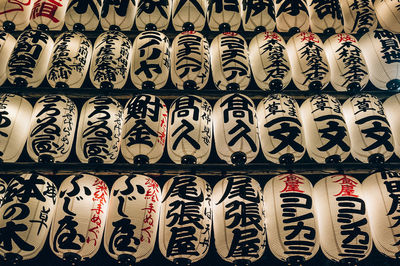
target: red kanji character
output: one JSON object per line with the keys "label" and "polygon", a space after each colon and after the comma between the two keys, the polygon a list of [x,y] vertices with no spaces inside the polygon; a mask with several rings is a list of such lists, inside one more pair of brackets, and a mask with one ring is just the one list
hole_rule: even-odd
{"label": "red kanji character", "polygon": [[60,20],[55,17],[56,10],[57,12],[58,7],[62,7],[62,4],[58,1],[60,0],[49,0],[42,2],[42,0],[37,0],[34,4],[31,14],[31,19],[37,18],[37,17],[41,16],[46,17],[53,21],[53,22],[58,23],[59,21]]}
{"label": "red kanji character", "polygon": [[2,11],[1,13],[0,11],[0,15],[7,13],[22,11],[24,11],[24,6],[29,6],[31,4],[31,0],[8,0],[8,3],[13,4],[17,6],[19,6],[18,7]]}
{"label": "red kanji character", "polygon": [[302,193],[305,191],[300,190],[299,186],[301,185],[299,184],[304,184],[304,183],[300,181],[304,179],[302,177],[293,174],[289,174],[279,179],[282,180],[286,180],[284,181],[286,185],[284,189],[281,191],[279,192],[298,192]]}
{"label": "red kanji character", "polygon": [[265,36],[264,40],[274,39],[275,40],[281,41],[281,39],[277,33],[273,32],[265,32]]}
{"label": "red kanji character", "polygon": [[341,191],[337,194],[333,196],[348,196],[357,197],[359,196],[354,194],[355,190],[354,188],[356,187],[358,183],[357,182],[350,179],[345,176],[344,177],[333,182],[338,183],[340,182],[341,187]]}
{"label": "red kanji character", "polygon": [[338,39],[339,43],[346,42],[354,42],[355,44],[356,40],[356,39],[350,35],[345,33],[341,33],[339,34],[338,35]]}
{"label": "red kanji character", "polygon": [[300,32],[301,42],[307,41],[317,43],[319,43],[319,39],[317,39],[315,34],[310,32],[302,32],[301,34]]}

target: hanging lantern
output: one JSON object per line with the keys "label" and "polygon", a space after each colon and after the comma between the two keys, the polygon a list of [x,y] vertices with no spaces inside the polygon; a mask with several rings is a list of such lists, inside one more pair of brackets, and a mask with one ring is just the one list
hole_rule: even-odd
{"label": "hanging lantern", "polygon": [[146,176],[140,175],[133,175],[131,176],[123,176],[116,180],[111,191],[108,215],[104,235],[104,247],[107,253],[114,259],[127,265],[132,265],[149,257],[154,248],[157,234],[157,230],[161,201],[161,191],[158,184],[152,179]]}
{"label": "hanging lantern", "polygon": [[132,30],[137,9],[136,2],[135,0],[122,0],[118,1],[108,0],[103,0],[103,4],[101,8],[101,13],[100,22],[102,29],[106,31],[111,30],[128,31]]}
{"label": "hanging lantern", "polygon": [[42,249],[45,243],[55,211],[56,201],[57,189],[53,182],[46,178],[37,174],[23,174],[12,179],[8,185],[0,210],[0,233],[1,237],[0,254],[6,262],[6,264],[16,264],[24,260],[34,259]]}
{"label": "hanging lantern", "polygon": [[103,4],[103,0],[70,0],[66,13],[65,20],[65,24],[68,30],[81,31],[79,32],[90,31],[95,31],[98,26],[100,17],[102,2]]}
{"label": "hanging lantern", "polygon": [[239,1],[243,27],[245,31],[256,31],[254,32],[274,31],[275,27],[275,15],[274,4],[273,0],[261,0],[255,1],[243,0]]}
{"label": "hanging lantern", "polygon": [[51,249],[56,256],[65,260],[73,264],[90,259],[96,254],[101,245],[107,215],[109,200],[109,193],[107,185],[101,180],[94,176],[86,174],[79,174],[70,176],[63,181],[59,189],[53,222],[50,233],[49,241]]}
{"label": "hanging lantern", "polygon": [[300,0],[296,1],[290,0],[274,0],[275,9],[276,23],[277,31],[282,32],[289,32],[291,35],[298,32],[304,32],[309,30],[309,17],[307,7],[306,0]]}
{"label": "hanging lantern", "polygon": [[190,95],[188,96],[182,96],[176,99],[172,104],[169,111],[168,132],[168,139],[167,143],[168,155],[173,162],[179,164],[203,164],[208,158],[211,152],[212,138],[212,125],[213,121],[212,116],[212,106],[204,99],[194,95]]}
{"label": "hanging lantern", "polygon": [[71,151],[75,134],[78,112],[77,108],[73,101],[63,95],[45,95],[38,100],[35,105],[33,110],[30,129],[30,134],[27,141],[27,150],[29,155],[33,161],[46,163],[63,162],[67,159]]}
{"label": "hanging lantern", "polygon": [[248,54],[248,47],[244,38],[238,34],[233,32],[227,32],[219,34],[212,42],[210,48],[212,75],[215,86],[220,90],[245,90],[249,84],[251,77],[250,64]]}
{"label": "hanging lantern", "polygon": [[133,44],[133,52],[130,75],[132,83],[139,89],[160,89],[164,87],[168,79],[170,70],[170,63],[169,40],[163,33],[155,31],[146,31],[140,33],[136,38]]}
{"label": "hanging lantern", "polygon": [[7,184],[4,180],[0,178],[0,207],[2,206],[6,190],[7,186]]}
{"label": "hanging lantern", "polygon": [[0,115],[1,119],[0,124],[0,162],[16,162],[21,154],[27,138],[28,138],[31,118],[33,109],[30,103],[25,99],[17,95],[11,94],[0,94]]}
{"label": "hanging lantern", "polygon": [[28,26],[30,21],[31,12],[34,5],[34,1],[28,0],[30,1],[20,1],[0,0],[0,23],[5,31],[10,32],[17,31],[21,31],[25,30]]}
{"label": "hanging lantern", "polygon": [[200,33],[192,31],[187,31],[181,33],[176,36],[172,43],[171,50],[171,78],[172,82],[178,89],[195,90],[195,89],[200,90],[204,88],[208,81],[209,75],[209,45],[207,39]]}
{"label": "hanging lantern", "polygon": [[361,185],[359,181],[353,177],[342,174],[338,174],[323,178],[315,184],[313,193],[314,207],[318,224],[319,238],[322,251],[327,258],[334,261],[349,265],[356,265],[370,254],[372,247],[372,242],[369,225],[367,220],[366,207],[363,197]]}
{"label": "hanging lantern", "polygon": [[395,94],[384,101],[383,105],[385,114],[393,135],[394,149],[395,154],[400,158],[400,116],[399,118],[400,112],[400,94]]}
{"label": "hanging lantern", "polygon": [[64,23],[65,18],[68,4],[69,4],[70,0],[35,0],[32,11],[30,15],[30,25],[32,29],[36,29],[46,31],[50,30],[53,31],[58,31],[62,30]]}
{"label": "hanging lantern", "polygon": [[213,31],[226,32],[237,31],[241,23],[241,17],[239,8],[239,4],[238,0],[209,0],[208,5],[207,18],[207,22],[210,30]]}
{"label": "hanging lantern", "polygon": [[35,88],[40,86],[46,75],[54,43],[50,36],[39,30],[26,30],[19,35],[17,42],[13,50],[6,69],[7,75],[9,82],[18,86],[19,87],[31,87]]}
{"label": "hanging lantern", "polygon": [[382,28],[393,32],[400,33],[400,18],[399,1],[393,0],[376,0],[374,3],[374,7],[377,19]]}
{"label": "hanging lantern", "polygon": [[162,0],[158,1],[148,0],[138,0],[137,8],[136,21],[136,26],[139,31],[151,30],[153,31],[157,30],[159,31],[166,30],[169,24],[169,20],[170,20],[172,0]]}
{"label": "hanging lantern", "polygon": [[339,101],[335,98],[327,94],[322,94],[318,95],[315,95],[305,100],[300,109],[301,118],[304,129],[307,151],[310,157],[320,164],[329,163],[339,163],[344,161],[350,154],[350,139],[345,121],[342,113],[342,109]]}
{"label": "hanging lantern", "polygon": [[125,159],[130,163],[138,164],[155,163],[162,157],[166,140],[168,117],[168,111],[166,106],[161,99],[153,95],[143,94],[130,99],[127,103],[124,110],[124,120],[122,132],[121,152]]}
{"label": "hanging lantern", "polygon": [[305,143],[303,129],[299,117],[299,107],[296,101],[289,96],[281,94],[273,94],[261,100],[257,108],[257,116],[260,142],[265,158],[274,163],[287,165],[295,162],[301,159],[305,152]]}
{"label": "hanging lantern", "polygon": [[335,33],[339,33],[343,31],[343,18],[342,11],[340,5],[340,0],[332,0],[328,1],[322,0],[307,0],[308,11],[310,19],[310,28],[312,32],[317,33],[331,34]]}
{"label": "hanging lantern", "polygon": [[400,71],[400,44],[399,46],[400,41],[397,35],[389,31],[381,29],[369,32],[360,38],[359,44],[362,51],[365,56],[365,60],[369,71],[369,77],[373,85],[379,89],[386,90],[398,90],[400,87],[400,80],[397,73]]}
{"label": "hanging lantern", "polygon": [[14,47],[16,43],[16,39],[10,34],[7,33],[3,31],[0,31],[0,58],[3,58],[0,62],[0,86],[3,85],[7,78],[6,71],[7,65],[12,52]]}
{"label": "hanging lantern", "polygon": [[63,33],[56,39],[51,58],[47,72],[47,80],[51,87],[56,88],[81,88],[89,68],[90,61],[92,54],[92,45],[89,39],[83,34],[79,32],[68,31]]}
{"label": "hanging lantern", "polygon": [[340,0],[340,3],[343,14],[344,26],[344,32],[348,33],[352,33],[363,34],[369,31],[374,31],[377,26],[377,21],[376,17],[371,0]]}
{"label": "hanging lantern", "polygon": [[314,91],[323,89],[328,85],[330,77],[330,71],[327,58],[323,46],[322,40],[316,34],[309,32],[301,32],[291,37],[287,44],[287,49],[290,61],[292,72],[292,79],[297,88],[303,91],[311,90]]}
{"label": "hanging lantern", "polygon": [[206,18],[206,11],[208,6],[208,0],[192,0],[188,1],[172,0],[172,19],[171,17],[173,27],[177,31],[202,31],[204,27]]}
{"label": "hanging lantern", "polygon": [[392,133],[387,121],[382,104],[377,97],[367,94],[360,94],[347,99],[343,106],[343,113],[349,132],[351,143],[351,153],[354,158],[364,163],[382,163],[389,159],[392,155],[394,150]]}
{"label": "hanging lantern", "polygon": [[249,57],[252,73],[257,86],[263,90],[280,91],[287,87],[291,79],[291,73],[289,60],[284,39],[279,34],[272,32],[263,32],[255,36],[251,41],[249,47]]}
{"label": "hanging lantern", "polygon": [[79,159],[82,163],[103,163],[110,164],[115,162],[119,154],[121,138],[123,109],[119,102],[112,98],[107,96],[96,96],[86,101],[81,110],[77,134],[76,145],[76,152]]}
{"label": "hanging lantern", "polygon": [[160,217],[160,226],[158,238],[159,248],[163,256],[174,263],[185,265],[189,265],[194,262],[198,261],[206,256],[210,245],[212,221],[211,194],[212,190],[210,186],[204,179],[191,175],[178,175],[168,180],[165,184],[162,191],[162,201]]}

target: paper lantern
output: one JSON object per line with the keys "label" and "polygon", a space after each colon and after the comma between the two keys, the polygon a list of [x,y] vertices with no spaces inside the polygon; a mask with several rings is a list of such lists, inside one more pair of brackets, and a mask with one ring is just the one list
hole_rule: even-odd
{"label": "paper lantern", "polygon": [[98,26],[100,18],[101,9],[102,3],[103,5],[103,0],[71,0],[68,6],[65,19],[65,24],[68,30],[81,31],[79,32],[88,31],[94,31]]}
{"label": "paper lantern", "polygon": [[27,151],[32,160],[36,162],[52,163],[55,162],[64,162],[68,157],[73,146],[78,114],[77,108],[73,101],[63,95],[45,95],[38,100],[35,105],[33,110],[30,129],[30,133],[27,142]]}
{"label": "paper lantern", "polygon": [[0,23],[5,31],[10,32],[15,31],[21,31],[25,30],[28,26],[30,21],[31,12],[34,5],[34,1],[30,0],[20,1],[0,0]]}
{"label": "paper lantern", "polygon": [[208,4],[207,21],[210,30],[213,31],[226,32],[237,31],[241,23],[241,17],[239,8],[239,4],[238,0],[209,0]]}
{"label": "paper lantern", "polygon": [[165,184],[162,191],[162,200],[158,240],[159,248],[163,256],[174,263],[185,265],[189,265],[200,260],[206,256],[210,245],[212,221],[211,192],[211,186],[203,179],[193,175],[179,175],[168,180]]}
{"label": "paper lantern", "polygon": [[2,205],[5,194],[7,186],[7,184],[4,180],[0,178],[0,208]]}
{"label": "paper lantern", "polygon": [[388,122],[390,126],[393,137],[394,147],[394,151],[396,155],[400,158],[400,116],[399,118],[400,112],[400,94],[395,94],[384,101],[383,105],[385,114]]}
{"label": "paper lantern", "polygon": [[282,32],[288,32],[292,34],[302,31],[304,32],[309,30],[309,18],[306,0],[300,0],[296,1],[290,0],[274,0],[275,9],[276,23],[277,31]]}
{"label": "paper lantern", "polygon": [[124,110],[124,122],[122,132],[121,152],[125,159],[130,163],[139,164],[150,163],[152,164],[157,162],[162,157],[166,140],[168,117],[168,111],[164,102],[159,98],[153,95],[143,94],[130,99],[127,103]]}
{"label": "paper lantern", "polygon": [[372,247],[372,242],[370,230],[367,219],[366,207],[360,182],[356,179],[348,175],[338,174],[323,178],[315,184],[313,193],[314,207],[317,219],[321,249],[327,258],[334,261],[353,265],[364,259],[370,254]]}
{"label": "paper lantern", "polygon": [[354,33],[363,34],[369,31],[375,30],[377,26],[377,19],[373,7],[372,0],[340,0],[340,3],[343,14],[344,26],[344,32],[349,33]]}
{"label": "paper lantern", "polygon": [[12,179],[8,185],[0,211],[0,232],[1,238],[0,253],[0,257],[3,257],[7,264],[16,264],[21,261],[35,258],[42,249],[45,243],[55,211],[56,201],[57,189],[53,182],[46,178],[37,174],[23,174]]}
{"label": "paper lantern", "polygon": [[393,32],[400,33],[400,17],[399,2],[395,0],[376,0],[374,3],[374,8],[376,15],[378,21],[382,28]]}
{"label": "paper lantern", "polygon": [[127,80],[131,62],[132,52],[132,44],[126,35],[118,31],[107,31],[98,36],[94,44],[93,53],[90,68],[90,79],[94,87],[104,89],[121,89],[125,84]]}
{"label": "paper lantern", "polygon": [[341,103],[335,98],[327,94],[322,94],[318,95],[315,95],[305,100],[301,106],[300,111],[306,142],[308,155],[318,163],[322,164],[327,163],[339,163],[344,161],[349,156],[351,147],[349,134],[347,128],[342,112]]}
{"label": "paper lantern", "polygon": [[60,31],[63,27],[67,9],[70,0],[35,0],[34,3],[30,17],[30,25],[32,29],[37,29],[47,31],[47,30],[56,31]]}
{"label": "paper lantern", "polygon": [[220,180],[215,186],[212,193],[213,213],[213,227],[215,242],[215,246],[220,257],[224,260],[238,265],[241,261],[243,263],[239,265],[247,265],[259,259],[263,255],[266,244],[266,232],[263,194],[260,186],[256,180],[246,176],[232,176]]}
{"label": "paper lantern", "polygon": [[123,109],[119,102],[112,98],[107,96],[96,96],[86,101],[82,108],[79,121],[76,142],[76,152],[79,160],[83,163],[103,163],[110,164],[115,162],[118,157],[120,148],[123,118]]}
{"label": "paper lantern", "polygon": [[368,82],[368,72],[367,65],[359,45],[357,39],[351,35],[346,33],[341,33],[334,35],[327,39],[324,44],[324,48],[329,63],[331,76],[330,81],[336,91],[348,91],[352,93],[358,92],[366,86]]}
{"label": "paper lantern", "polygon": [[132,83],[139,89],[160,89],[165,86],[169,76],[170,68],[170,61],[169,40],[163,33],[155,31],[146,31],[140,33],[136,38],[133,44],[133,52],[130,75]]}
{"label": "paper lantern", "polygon": [[343,31],[343,18],[342,11],[340,5],[340,0],[332,0],[328,1],[322,0],[307,0],[308,11],[310,19],[310,28],[312,32],[317,33],[324,33],[326,34],[339,33]]}
{"label": "paper lantern", "polygon": [[47,80],[51,87],[56,88],[81,88],[89,68],[90,61],[92,53],[92,45],[89,39],[84,34],[77,32],[69,31],[63,33],[56,39],[49,65],[47,72]]}
{"label": "paper lantern", "polygon": [[17,40],[12,36],[12,35],[2,31],[0,31],[0,58],[2,58],[1,62],[0,63],[0,86],[3,85],[7,78],[6,71],[7,64]]}
{"label": "paper lantern", "polygon": [[305,142],[303,130],[299,116],[299,107],[296,101],[289,96],[280,94],[273,94],[261,100],[257,108],[257,116],[260,142],[265,158],[274,163],[279,164],[291,164],[301,159],[305,152]]}
{"label": "paper lantern", "polygon": [[203,98],[193,95],[178,97],[172,104],[169,111],[168,132],[168,139],[167,143],[168,155],[173,162],[179,164],[203,164],[208,158],[211,151],[213,122],[211,105]]}
{"label": "paper lantern", "polygon": [[280,91],[287,87],[291,79],[291,73],[289,60],[284,39],[279,34],[272,32],[264,32],[257,35],[252,39],[249,45],[249,57],[252,73],[257,86],[263,90]]}
{"label": "paper lantern", "polygon": [[140,175],[133,175],[131,176],[122,176],[115,181],[110,195],[109,209],[104,234],[104,247],[107,253],[114,259],[126,264],[132,264],[143,260],[149,257],[153,250],[156,240],[161,201],[161,191],[158,184],[152,179],[146,176]]}
{"label": "paper lantern", "polygon": [[182,1],[178,0],[172,0],[172,19],[171,17],[173,27],[177,31],[199,31],[203,30],[205,24],[206,16],[206,12],[208,5],[208,0],[191,0],[187,1],[187,0]]}
{"label": "paper lantern", "polygon": [[343,105],[343,113],[349,132],[351,143],[351,153],[354,158],[364,163],[381,163],[387,160],[392,156],[394,149],[394,143],[391,130],[388,124],[382,104],[377,97],[367,94],[359,94],[347,99]]}
{"label": "paper lantern", "polygon": [[249,163],[254,160],[258,153],[260,144],[259,143],[256,112],[254,102],[248,97],[241,94],[229,94],[222,97],[215,103],[213,111],[213,121],[215,145],[218,156],[229,164],[239,165],[242,164]]}
{"label": "paper lantern", "polygon": [[137,9],[136,20],[136,26],[139,31],[150,30],[157,30],[159,31],[166,30],[169,24],[170,17],[171,11],[172,0],[161,0],[157,1],[151,0],[138,0]]}
{"label": "paper lantern", "polygon": [[310,90],[321,90],[326,87],[329,82],[330,76],[330,70],[322,41],[317,34],[309,32],[301,32],[291,37],[286,45],[290,61],[293,81],[297,88],[303,91]]}
{"label": "paper lantern", "polygon": [[210,48],[212,75],[215,86],[220,90],[245,90],[249,84],[251,77],[250,64],[248,54],[248,47],[244,38],[238,34],[233,32],[225,32],[215,37],[211,44]]}
{"label": "paper lantern", "polygon": [[209,45],[207,40],[201,33],[190,31],[179,33],[172,42],[171,51],[171,79],[173,84],[179,89],[193,90],[195,89],[199,90],[204,88],[208,81],[210,65],[209,54]]}
{"label": "paper lantern", "polygon": [[359,39],[359,44],[366,61],[369,72],[369,77],[373,85],[379,89],[386,90],[396,90],[400,88],[400,80],[397,73],[400,71],[400,62],[399,58],[400,54],[400,41],[397,35],[389,31],[381,29],[373,31],[369,32]]}
{"label": "paper lantern", "polygon": [[50,248],[56,256],[65,260],[73,264],[90,259],[95,255],[100,248],[108,210],[109,198],[109,193],[107,185],[100,179],[92,175],[86,174],[76,174],[68,177],[62,182],[57,195],[57,204],[51,229],[49,238]]}
{"label": "paper lantern", "polygon": [[21,154],[27,138],[29,134],[30,123],[33,109],[30,103],[22,97],[12,94],[0,94],[0,162],[16,162]]}
{"label": "paper lantern", "polygon": [[311,182],[303,176],[291,173],[276,176],[269,180],[263,190],[268,244],[272,254],[280,260],[294,265],[296,261],[304,262],[314,257],[319,249],[319,238],[312,197],[313,189]]}
{"label": "paper lantern", "polygon": [[26,30],[19,35],[18,39],[9,59],[6,71],[9,82],[20,87],[30,87],[37,88],[42,82],[46,75],[54,43],[50,36],[43,32],[38,30]]}
{"label": "paper lantern", "polygon": [[137,10],[136,1],[134,0],[122,0],[118,1],[108,0],[103,0],[103,4],[101,9],[101,13],[100,22],[102,29],[106,31],[111,30],[116,30],[129,31],[132,29]]}
{"label": "paper lantern", "polygon": [[274,2],[271,0],[260,0],[256,1],[248,0],[239,0],[243,28],[246,31],[254,31],[258,32],[265,31],[273,31],[275,28],[275,17]]}

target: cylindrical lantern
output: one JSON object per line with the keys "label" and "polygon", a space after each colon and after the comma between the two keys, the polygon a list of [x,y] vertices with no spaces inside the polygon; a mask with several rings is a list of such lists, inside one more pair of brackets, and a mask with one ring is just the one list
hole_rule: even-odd
{"label": "cylindrical lantern", "polygon": [[101,9],[100,23],[103,30],[107,31],[110,30],[115,30],[128,31],[132,30],[137,9],[137,1],[131,0],[116,1],[110,0],[103,0],[103,3]]}
{"label": "cylindrical lantern", "polygon": [[199,31],[203,30],[205,24],[206,16],[206,12],[208,5],[208,0],[194,0],[186,1],[176,0],[172,0],[172,19],[171,17],[173,27],[177,31]]}
{"label": "cylindrical lantern", "polygon": [[152,179],[146,176],[140,175],[134,175],[130,176],[122,176],[115,181],[111,191],[106,225],[104,233],[104,247],[107,253],[114,259],[126,264],[133,264],[148,258],[153,251],[156,239],[161,201],[161,191],[158,184]]}
{"label": "cylindrical lantern", "polygon": [[340,5],[340,0],[332,0],[328,1],[322,0],[307,0],[307,3],[310,20],[310,28],[312,32],[317,33],[324,33],[326,34],[339,33],[343,31],[343,18],[342,11]]}
{"label": "cylindrical lantern", "polygon": [[6,190],[7,186],[7,184],[4,180],[0,178],[0,207],[2,206]]}
{"label": "cylindrical lantern", "polygon": [[399,1],[393,0],[376,0],[374,3],[374,7],[378,21],[382,28],[393,32],[400,33],[400,18]]}
{"label": "cylindrical lantern", "polygon": [[239,4],[238,0],[209,0],[208,5],[207,20],[208,26],[211,31],[228,32],[233,31],[237,31],[241,23],[241,17],[239,8]]}
{"label": "cylindrical lantern", "polygon": [[288,32],[292,34],[296,33],[301,31],[304,32],[309,30],[309,18],[306,0],[299,0],[295,1],[291,0],[274,0],[275,9],[276,23],[277,31],[282,32]]}
{"label": "cylindrical lantern", "polygon": [[377,26],[377,19],[373,7],[372,0],[340,0],[340,3],[343,14],[344,26],[344,32],[349,33],[354,33],[363,34],[366,32],[375,30]]}
{"label": "cylindrical lantern", "polygon": [[385,114],[393,135],[394,149],[395,154],[400,158],[400,94],[395,94],[384,101],[383,105]]}
{"label": "cylindrical lantern", "polygon": [[35,1],[30,0],[26,1],[20,1],[0,0],[0,23],[3,29],[8,32],[17,31],[21,31],[25,30],[28,26],[30,21],[31,12],[33,8]]}
{"label": "cylindrical lantern", "polygon": [[1,62],[0,63],[0,86],[3,85],[7,78],[6,70],[8,62],[14,47],[16,43],[16,39],[10,34],[7,33],[3,31],[0,31],[0,58],[2,58]]}
{"label": "cylindrical lantern", "polygon": [[101,11],[101,7],[104,0],[70,0],[66,13],[65,20],[65,24],[68,30],[82,31],[94,31],[98,27]]}
{"label": "cylindrical lantern", "polygon": [[35,0],[34,3],[30,18],[30,25],[32,29],[44,30],[45,31],[49,30],[54,31],[58,31],[62,30],[68,5],[71,0]]}
{"label": "cylindrical lantern", "polygon": [[263,31],[270,31],[272,32],[275,28],[275,17],[274,2],[271,0],[259,0],[257,1],[239,0],[243,28],[246,31],[254,31],[258,32]]}
{"label": "cylindrical lantern", "polygon": [[169,23],[171,12],[171,8],[172,0],[149,1],[147,0],[138,0],[136,17],[135,24],[139,31],[150,30],[156,30],[161,31],[167,29]]}

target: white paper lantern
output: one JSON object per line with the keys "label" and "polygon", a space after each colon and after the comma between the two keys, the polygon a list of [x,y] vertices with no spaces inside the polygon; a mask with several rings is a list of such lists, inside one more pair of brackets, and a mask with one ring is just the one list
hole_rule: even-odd
{"label": "white paper lantern", "polygon": [[43,32],[38,30],[27,30],[22,33],[19,36],[16,44],[9,59],[6,71],[9,82],[20,87],[31,87],[35,88],[40,86],[46,75],[54,43],[50,36]]}
{"label": "white paper lantern", "polygon": [[383,105],[385,114],[388,122],[390,126],[393,137],[394,147],[394,151],[396,155],[400,158],[400,104],[400,94],[395,94],[384,101]]}
{"label": "white paper lantern", "polygon": [[6,69],[8,62],[14,47],[16,43],[16,39],[10,34],[7,33],[3,31],[0,31],[0,58],[2,58],[1,62],[0,63],[0,86],[3,85],[7,78]]}
{"label": "white paper lantern", "polygon": [[137,9],[136,20],[136,26],[139,31],[150,30],[157,30],[159,31],[166,30],[169,24],[171,14],[171,10],[172,0],[161,0],[157,1],[151,0],[138,0]]}
{"label": "white paper lantern", "polygon": [[35,2],[31,0],[27,1],[20,1],[0,0],[0,23],[5,31],[10,32],[15,31],[21,31],[25,30],[28,26],[30,21],[31,12]]}
{"label": "white paper lantern", "polygon": [[303,156],[306,150],[304,135],[300,118],[298,103],[294,99],[289,96],[280,94],[273,94],[261,100],[257,108],[257,116],[260,142],[264,156],[270,161],[277,164],[290,164],[300,160]]}
{"label": "white paper lantern", "polygon": [[165,184],[162,191],[162,203],[160,217],[160,226],[158,238],[159,249],[164,257],[177,264],[182,263],[189,265],[202,259],[207,253],[210,245],[212,224],[211,187],[204,179],[191,175],[179,175],[168,180]]}
{"label": "white paper lantern", "polygon": [[339,33],[343,31],[343,18],[342,11],[340,5],[340,0],[332,0],[328,1],[322,0],[307,0],[308,11],[310,20],[310,28],[312,32],[317,33],[324,33],[326,34]]}
{"label": "white paper lantern", "polygon": [[16,264],[21,261],[35,258],[42,249],[45,243],[55,211],[56,202],[57,188],[50,180],[37,174],[23,174],[12,179],[8,185],[3,201],[3,205],[0,208],[0,233],[1,237],[0,256],[4,258],[7,264]]}
{"label": "white paper lantern", "polygon": [[48,30],[55,31],[59,31],[63,29],[67,8],[70,0],[35,0],[34,3],[30,16],[30,25],[32,29],[37,29],[46,31]]}
{"label": "white paper lantern", "polygon": [[119,102],[112,98],[107,96],[98,96],[87,100],[81,110],[76,141],[76,152],[79,159],[82,163],[104,163],[109,164],[113,163],[117,160],[119,153],[122,134],[123,113],[123,109]]}
{"label": "white paper lantern", "polygon": [[213,39],[210,48],[212,75],[215,86],[220,90],[245,90],[249,84],[251,78],[251,74],[247,43],[243,37],[236,33],[232,32],[226,32],[220,34]]}
{"label": "white paper lantern", "polygon": [[98,26],[100,18],[101,8],[103,0],[70,0],[66,13],[65,20],[65,24],[68,30],[73,30],[82,32],[85,31],[94,31]]}
{"label": "white paper lantern", "polygon": [[162,157],[166,140],[168,117],[168,111],[164,102],[159,98],[153,95],[143,94],[130,99],[127,103],[124,109],[124,122],[122,132],[121,152],[125,159],[130,163],[139,164],[150,163],[152,164],[157,162]]}
{"label": "white paper lantern", "polygon": [[254,31],[258,32],[265,31],[273,31],[275,28],[275,15],[274,4],[273,0],[259,0],[255,1],[249,0],[239,0],[243,28],[246,31]]}
{"label": "white paper lantern", "polygon": [[131,176],[122,176],[115,181],[111,191],[106,225],[104,233],[104,247],[107,253],[114,259],[126,264],[130,264],[141,261],[149,257],[154,248],[157,232],[161,201],[161,190],[158,184],[152,179],[146,176],[140,175],[133,175]]}
{"label": "white paper lantern", "polygon": [[376,0],[374,3],[374,7],[377,19],[382,28],[388,30],[398,33],[400,33],[400,16],[399,1],[397,0]]}
{"label": "white paper lantern", "polygon": [[377,26],[377,20],[375,12],[373,8],[372,0],[340,0],[340,3],[343,14],[344,26],[344,32],[349,33],[354,33],[363,34],[369,31],[375,30]]}
{"label": "white paper lantern", "polygon": [[173,27],[177,31],[199,31],[203,30],[205,24],[206,18],[206,12],[208,5],[208,0],[188,0],[190,1],[184,0],[185,1],[177,0],[172,0],[172,13],[171,18]]}
{"label": "white paper lantern", "polygon": [[28,138],[31,118],[33,108],[29,102],[20,96],[12,94],[0,94],[0,162],[16,162],[21,154],[27,138]]}
{"label": "white paper lantern", "polygon": [[173,84],[179,89],[193,90],[195,89],[200,90],[204,88],[208,81],[210,68],[209,49],[209,45],[207,39],[200,33],[192,31],[188,31],[180,33],[176,36],[172,43],[171,50],[171,79]]}
{"label": "white paper lantern", "polygon": [[302,31],[304,32],[309,30],[309,18],[306,0],[299,0],[295,1],[291,0],[274,0],[275,9],[276,23],[277,31],[282,32],[288,32],[292,34]]}
{"label": "white paper lantern", "polygon": [[343,106],[343,113],[349,132],[351,143],[351,153],[354,158],[364,163],[381,163],[387,160],[392,156],[394,149],[394,143],[391,130],[387,121],[382,104],[377,97],[367,94],[360,94],[347,99]]}
{"label": "white paper lantern", "polygon": [[286,48],[286,44],[283,38],[279,34],[272,32],[263,32],[255,36],[251,41],[249,45],[249,57],[252,73],[257,86],[263,90],[280,91],[287,87],[291,79],[291,75],[290,64]]}
{"label": "white paper lantern", "polygon": [[133,0],[122,0],[118,1],[108,0],[103,0],[103,4],[101,9],[101,13],[100,22],[102,29],[106,31],[111,30],[115,30],[128,31],[132,30],[137,9],[137,4],[136,6],[137,1]]}
{"label": "white paper lantern", "polygon": [[79,174],[70,176],[63,181],[59,189],[53,222],[50,233],[49,241],[51,249],[56,256],[65,260],[73,264],[90,259],[96,254],[101,245],[108,210],[109,198],[109,191],[107,185],[100,179],[92,175],[86,174]]}
{"label": "white paper lantern", "polygon": [[241,23],[241,17],[239,7],[239,0],[209,0],[208,6],[207,17],[207,22],[210,30],[213,31],[225,32],[236,31],[238,30]]}
{"label": "white paper lantern", "polygon": [[2,205],[5,194],[7,186],[7,184],[4,180],[0,178],[0,208]]}
{"label": "white paper lantern", "polygon": [[323,178],[315,184],[314,188],[313,197],[314,207],[317,219],[321,248],[325,256],[331,260],[347,264],[355,264],[364,259],[370,254],[372,247],[372,240],[370,230],[367,219],[366,207],[363,198],[362,188],[360,182],[355,178],[348,175],[338,174]]}

